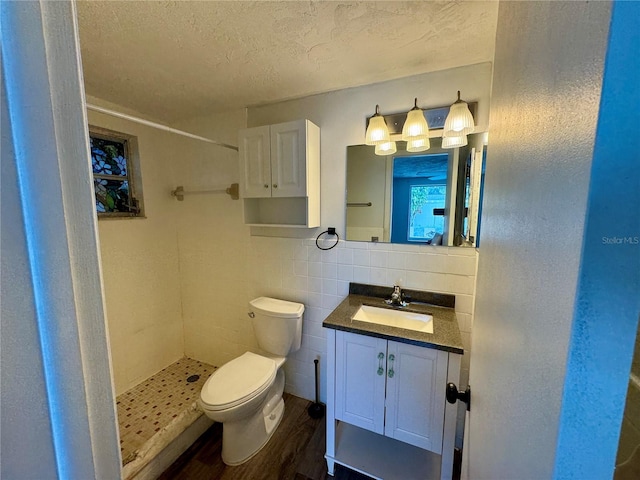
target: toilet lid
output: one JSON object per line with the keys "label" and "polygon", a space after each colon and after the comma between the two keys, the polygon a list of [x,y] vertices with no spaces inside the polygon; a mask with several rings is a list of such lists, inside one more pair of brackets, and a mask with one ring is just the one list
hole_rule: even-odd
{"label": "toilet lid", "polygon": [[247,351],[241,356],[229,362],[216,370],[206,382],[201,391],[201,400],[208,408],[220,410],[233,407],[246,401],[259,394],[270,385],[277,372],[276,364],[274,360]]}

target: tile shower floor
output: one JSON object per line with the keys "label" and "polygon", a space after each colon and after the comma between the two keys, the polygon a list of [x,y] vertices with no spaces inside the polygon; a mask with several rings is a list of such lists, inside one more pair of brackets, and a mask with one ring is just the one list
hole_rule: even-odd
{"label": "tile shower floor", "polygon": [[[207,379],[217,367],[185,357],[179,360],[116,398],[120,437],[121,452],[124,465],[134,460],[142,446],[160,432],[170,427],[171,423],[179,420],[184,412],[197,408],[196,403],[202,387]],[[190,382],[188,378],[194,375],[199,375],[198,380]]]}

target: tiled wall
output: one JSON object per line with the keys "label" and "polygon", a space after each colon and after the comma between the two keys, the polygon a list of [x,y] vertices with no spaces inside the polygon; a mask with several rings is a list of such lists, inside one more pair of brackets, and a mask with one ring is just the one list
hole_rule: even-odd
{"label": "tiled wall", "polygon": [[[347,295],[349,281],[388,286],[400,283],[407,288],[452,294],[456,296],[456,312],[461,331],[465,352],[463,359],[460,385],[466,385],[468,380],[470,344],[470,336],[473,320],[474,295],[477,255],[476,249],[403,245],[341,241],[334,249],[323,251],[316,248],[315,239],[290,239],[267,237],[251,237],[248,247],[248,300],[257,296],[270,296],[304,303],[306,307],[303,326],[302,348],[290,356],[285,367],[287,392],[308,399],[314,398],[314,358],[320,358],[321,378],[321,400],[326,402],[326,358],[325,331],[321,323]],[[332,241],[326,241],[320,246],[328,246]]]}

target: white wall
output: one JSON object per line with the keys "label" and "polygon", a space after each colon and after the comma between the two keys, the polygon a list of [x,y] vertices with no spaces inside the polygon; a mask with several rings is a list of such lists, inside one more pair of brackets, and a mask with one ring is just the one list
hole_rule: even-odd
{"label": "white wall", "polygon": [[469,479],[509,478],[530,479],[553,478],[560,412],[579,266],[594,138],[598,112],[611,4],[596,2],[500,2],[491,111],[491,132],[487,159],[478,278],[471,372],[473,395],[469,442]]}
{"label": "white wall", "polygon": [[[184,201],[176,204],[181,287],[186,355],[219,366],[249,350],[256,350],[256,342],[248,316],[247,295],[248,229],[242,222],[242,202],[222,193],[185,196]],[[186,190],[223,189],[239,181],[238,155],[235,151],[199,142],[191,142],[183,151],[178,161],[173,163],[173,176],[176,183],[184,186]],[[197,118],[181,123],[178,128],[236,146],[238,130],[246,126],[246,111],[242,109],[204,118]]]}
{"label": "white wall", "polygon": [[[194,141],[132,122],[89,110],[89,124],[137,136],[144,194],[145,218],[98,219],[98,223],[108,325],[116,394],[122,393],[183,356],[184,351],[183,338],[182,306],[178,257],[178,242],[176,226],[177,201],[169,195],[176,185],[172,175],[176,164],[183,161],[182,146]],[[88,96],[87,102],[138,116],[142,115]]]}

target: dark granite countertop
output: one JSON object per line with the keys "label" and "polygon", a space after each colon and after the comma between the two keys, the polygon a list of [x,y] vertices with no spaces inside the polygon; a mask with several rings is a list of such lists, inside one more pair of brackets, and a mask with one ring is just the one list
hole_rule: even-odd
{"label": "dark granite countertop", "polygon": [[460,354],[464,353],[461,337],[454,309],[429,304],[412,302],[401,310],[433,315],[434,329],[433,334],[359,321],[351,319],[361,305],[369,305],[384,308],[390,308],[380,296],[370,296],[351,293],[323,322],[323,327],[391,340]]}

